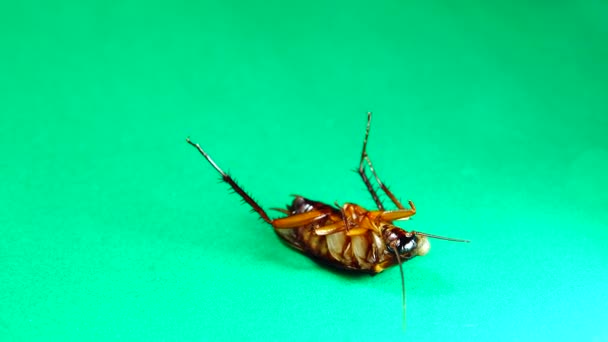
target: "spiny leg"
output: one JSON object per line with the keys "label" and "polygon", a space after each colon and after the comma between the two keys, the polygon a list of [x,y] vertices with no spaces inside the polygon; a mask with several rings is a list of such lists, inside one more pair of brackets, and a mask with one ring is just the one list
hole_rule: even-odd
{"label": "spiny leg", "polygon": [[368,155],[366,154],[365,158],[370,169],[377,182],[380,187],[396,206],[400,209],[405,209],[401,202],[400,202],[388,188],[380,179],[376,172],[375,171],[371,161]]}
{"label": "spiny leg", "polygon": [[370,158],[366,151],[366,147],[370,129],[371,123],[371,112],[368,112],[368,120],[367,124],[365,140],[364,141],[360,164],[359,168],[359,172],[380,210],[384,210],[379,200],[377,194],[370,184],[369,180],[365,174],[363,167],[364,167],[363,163],[364,159],[367,163],[371,172],[375,178],[379,186],[391,200],[399,209],[406,209],[388,188],[380,179],[375,170],[372,163]]}
{"label": "spiny leg", "polygon": [[270,224],[272,224],[271,220],[263,209],[231,178],[231,176],[224,172],[198,144],[191,141],[190,138],[187,138],[187,142],[198,150],[205,158],[222,176],[222,180],[230,185],[235,192],[241,196],[243,200],[251,206],[255,212],[257,212],[264,221]]}
{"label": "spiny leg", "polygon": [[371,123],[371,112],[368,112],[368,117],[365,138],[363,143],[363,147],[358,172],[361,177],[379,210],[384,210],[383,205],[365,172],[364,167],[364,163],[367,157],[366,148],[370,129]]}

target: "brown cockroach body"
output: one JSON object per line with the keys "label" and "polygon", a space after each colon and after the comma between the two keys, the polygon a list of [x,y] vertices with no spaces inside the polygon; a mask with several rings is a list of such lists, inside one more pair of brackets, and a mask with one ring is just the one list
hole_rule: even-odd
{"label": "brown cockroach body", "polygon": [[297,195],[286,212],[289,216],[271,221],[277,235],[292,247],[327,265],[346,270],[376,274],[399,262],[395,254],[397,250],[401,261],[408,260],[418,255],[424,255],[428,252],[430,245],[426,236],[414,233],[409,233],[393,225],[392,220],[388,219],[383,215],[399,215],[403,220],[416,213],[414,208],[401,211],[369,211],[358,205],[346,202],[340,209],[318,202],[307,199]]}
{"label": "brown cockroach body", "polygon": [[[410,219],[416,212],[413,202],[409,200],[409,208],[404,207],[379,178],[366,151],[372,113],[368,113],[367,127],[358,171],[379,210],[368,210],[356,204],[348,203],[332,206],[296,195],[294,201],[285,209],[275,209],[287,216],[271,220],[266,212],[226,173],[221,169],[199,145],[187,139],[188,143],[195,147],[222,176],[222,180],[230,185],[234,191],[242,197],[264,221],[272,225],[276,234],[291,247],[320,262],[344,270],[368,273],[374,275],[393,265],[399,264],[401,273],[404,305],[405,308],[405,290],[403,276],[402,262],[427,254],[430,248],[428,237],[452,241],[465,242],[469,241],[449,238],[415,231],[406,231],[394,225],[393,221]],[[398,209],[386,211],[365,171],[365,165],[368,166],[380,189],[387,195]]]}

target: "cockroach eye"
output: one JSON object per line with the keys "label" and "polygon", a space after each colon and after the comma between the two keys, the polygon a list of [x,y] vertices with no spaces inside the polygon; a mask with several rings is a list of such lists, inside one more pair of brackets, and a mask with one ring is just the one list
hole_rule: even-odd
{"label": "cockroach eye", "polygon": [[409,253],[417,247],[417,242],[415,236],[408,236],[405,232],[397,231],[399,234],[393,231],[389,234],[389,239],[394,242],[387,244],[387,248],[391,253],[395,253],[395,248],[400,255]]}
{"label": "cockroach eye", "polygon": [[410,252],[417,247],[416,239],[414,237],[402,236],[399,240],[399,247],[398,245],[399,254],[404,254]]}

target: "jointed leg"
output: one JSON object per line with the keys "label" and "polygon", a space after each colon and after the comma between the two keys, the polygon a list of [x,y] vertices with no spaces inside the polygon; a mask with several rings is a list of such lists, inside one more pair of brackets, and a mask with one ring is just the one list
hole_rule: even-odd
{"label": "jointed leg", "polygon": [[371,123],[371,112],[368,112],[368,118],[365,138],[363,143],[363,147],[358,172],[361,177],[379,210],[384,210],[383,205],[365,172],[364,167],[364,162],[367,157],[366,149]]}
{"label": "jointed leg", "polygon": [[375,201],[377,205],[379,210],[384,210],[383,206],[379,199],[377,194],[373,188],[367,176],[364,171],[364,166],[363,162],[366,161],[369,167],[379,186],[391,200],[399,209],[405,210],[405,207],[401,203],[388,188],[380,179],[375,170],[369,156],[366,151],[366,147],[370,129],[371,123],[371,111],[368,114],[368,119],[366,131],[360,163],[359,169],[359,173]]}
{"label": "jointed leg", "polygon": [[416,209],[412,201],[409,201],[409,206],[410,204],[411,209],[404,209],[392,210],[384,211],[380,212],[379,217],[383,220],[388,221],[399,220],[403,220],[408,219],[416,213]]}
{"label": "jointed leg", "polygon": [[229,184],[235,192],[241,196],[244,201],[252,207],[255,212],[257,212],[264,221],[270,224],[272,224],[271,220],[266,213],[237,183],[215,163],[205,151],[201,148],[199,144],[194,143],[187,137],[187,142],[191,145],[195,147],[206,159],[222,176],[222,180]]}
{"label": "jointed leg", "polygon": [[366,154],[365,158],[370,169],[380,187],[396,206],[400,209],[405,209],[403,205],[401,203],[381,180],[374,170],[372,163],[368,155]]}

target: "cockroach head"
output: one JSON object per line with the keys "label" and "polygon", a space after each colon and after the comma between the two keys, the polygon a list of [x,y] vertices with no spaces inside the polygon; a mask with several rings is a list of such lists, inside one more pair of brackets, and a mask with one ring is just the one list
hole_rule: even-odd
{"label": "cockroach head", "polygon": [[430,251],[430,243],[427,237],[424,235],[406,232],[397,228],[398,229],[391,229],[386,236],[388,249],[391,253],[395,253],[395,249],[403,259],[410,259],[416,256],[424,256]]}

